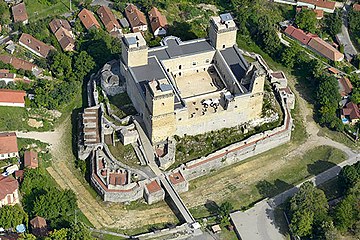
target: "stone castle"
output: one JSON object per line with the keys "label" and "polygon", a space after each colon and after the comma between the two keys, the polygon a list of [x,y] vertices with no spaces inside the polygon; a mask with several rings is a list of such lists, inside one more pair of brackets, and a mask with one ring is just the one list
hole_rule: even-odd
{"label": "stone castle", "polygon": [[263,101],[263,90],[266,73],[259,63],[248,64],[240,52],[236,44],[237,27],[230,14],[223,14],[216,17],[212,17],[210,23],[209,38],[183,41],[176,37],[170,36],[163,39],[160,47],[148,48],[141,33],[132,33],[124,35],[122,39],[122,57],[119,70],[126,81],[126,90],[142,119],[146,133],[153,144],[164,142],[170,137],[176,135],[194,135],[237,125],[261,117]]}

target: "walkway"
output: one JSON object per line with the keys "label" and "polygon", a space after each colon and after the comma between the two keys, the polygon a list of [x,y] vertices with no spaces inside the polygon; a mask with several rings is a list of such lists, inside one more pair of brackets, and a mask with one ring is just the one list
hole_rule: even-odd
{"label": "walkway", "polygon": [[348,0],[345,4],[343,10],[341,33],[340,33],[336,35],[338,42],[344,46],[344,53],[346,57],[346,59],[350,60],[355,56],[358,54],[358,53],[351,40],[349,35],[348,28],[348,14],[351,8],[351,4],[353,3],[353,0]]}
{"label": "walkway", "polygon": [[191,224],[195,223],[196,221],[181,199],[179,195],[174,188],[168,178],[165,175],[160,177],[160,180],[165,190],[168,194],[172,200],[178,210],[186,222],[186,223]]}

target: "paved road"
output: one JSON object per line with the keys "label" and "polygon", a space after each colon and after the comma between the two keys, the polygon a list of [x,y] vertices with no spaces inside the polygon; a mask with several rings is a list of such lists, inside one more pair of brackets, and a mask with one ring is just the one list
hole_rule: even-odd
{"label": "paved road", "polygon": [[[282,231],[276,223],[274,216],[274,209],[281,204],[285,202],[286,199],[294,195],[305,181],[300,184],[268,200],[264,200],[255,205],[254,207],[244,212],[239,211],[231,214],[231,218],[240,234],[243,240],[280,240],[285,238]],[[360,155],[357,153],[351,152],[347,160],[306,181],[312,181],[317,186],[337,176],[342,168],[347,165],[351,165],[360,160]]]}
{"label": "paved road", "polygon": [[358,54],[357,50],[356,49],[351,41],[348,30],[348,14],[351,8],[351,4],[353,3],[353,0],[348,0],[345,4],[343,10],[343,18],[341,30],[341,33],[337,34],[337,36],[336,36],[338,40],[344,47],[344,51],[346,58],[346,59],[351,60],[354,56]]}

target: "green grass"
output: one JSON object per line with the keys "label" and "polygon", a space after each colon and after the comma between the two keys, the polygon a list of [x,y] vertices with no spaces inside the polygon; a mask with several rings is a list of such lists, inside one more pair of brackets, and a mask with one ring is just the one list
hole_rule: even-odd
{"label": "green grass", "polygon": [[238,239],[236,234],[234,230],[232,231],[229,230],[225,228],[222,228],[222,230],[220,234],[218,235],[220,235],[220,239],[227,240],[236,240]]}
{"label": "green grass", "polygon": [[121,240],[126,239],[121,237],[108,234],[99,233],[93,232],[92,235],[94,237],[97,239],[102,240]]}
{"label": "green grass", "polygon": [[[271,197],[291,188],[295,185],[315,175],[328,169],[338,163],[344,161],[346,157],[345,153],[337,149],[327,146],[320,146],[308,151],[300,158],[296,158],[289,160],[282,164],[281,168],[271,172],[271,174],[264,174],[264,177],[259,176],[257,180],[242,187],[231,185],[224,186],[224,193],[222,197],[223,201],[229,201],[233,205],[235,209],[246,209],[252,206],[257,202],[267,197]],[[254,161],[257,161],[256,158],[261,159],[261,161],[256,163],[257,165],[268,164],[277,164],[276,161],[279,161],[285,152],[284,149],[287,149],[287,144],[276,148],[252,158],[246,160],[237,164],[227,167],[216,172],[196,179],[190,182],[190,191],[196,191],[196,188],[209,183],[209,181],[217,181],[217,175],[227,173],[227,175],[235,174],[232,169],[240,165]],[[189,208],[194,217],[200,219],[213,214],[213,210],[209,209],[203,205],[193,208]],[[218,206],[222,202],[217,202]]]}
{"label": "green grass", "polygon": [[138,165],[137,161],[138,162],[135,152],[131,144],[125,146],[120,142],[116,142],[116,145],[114,146],[110,145],[108,146],[112,155],[118,160],[128,165],[133,167],[137,167]]}
{"label": "green grass", "polygon": [[322,127],[317,135],[327,137],[335,141],[342,143],[347,146],[353,149],[360,149],[359,142],[355,142],[350,139],[344,133],[340,132],[333,131],[327,128],[323,127]]}
{"label": "green grass", "polygon": [[114,96],[110,96],[109,98],[109,102],[111,106],[111,108],[114,112],[114,113],[117,117],[121,118],[125,117],[129,115],[133,115],[137,113],[135,109],[132,105],[132,104],[131,100],[127,94],[128,93],[121,93]]}
{"label": "green grass", "polygon": [[[29,21],[34,21],[45,18],[51,16],[55,16],[70,12],[69,7],[69,1],[65,0],[61,0],[57,3],[55,4],[45,4],[41,3],[47,1],[33,0],[25,0],[26,9],[29,17]],[[76,8],[73,4],[72,8],[76,10]]]}

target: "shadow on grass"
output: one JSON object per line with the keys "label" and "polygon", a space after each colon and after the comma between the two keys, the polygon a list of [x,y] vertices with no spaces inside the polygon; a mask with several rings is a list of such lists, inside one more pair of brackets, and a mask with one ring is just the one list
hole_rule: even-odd
{"label": "shadow on grass", "polygon": [[310,174],[315,175],[316,175],[325,171],[337,165],[331,162],[322,160],[319,160],[311,164],[308,164],[307,166],[307,170]]}
{"label": "shadow on grass", "polygon": [[286,190],[290,189],[295,186],[294,185],[287,183],[279,179],[276,179],[273,184],[271,182],[264,180],[260,181],[256,184],[256,188],[257,188],[262,197],[267,198],[273,197],[277,195]]}
{"label": "shadow on grass", "polygon": [[215,201],[211,200],[208,199],[204,205],[204,206],[210,214],[210,215],[214,215],[218,214],[219,210],[219,206],[218,205]]}

